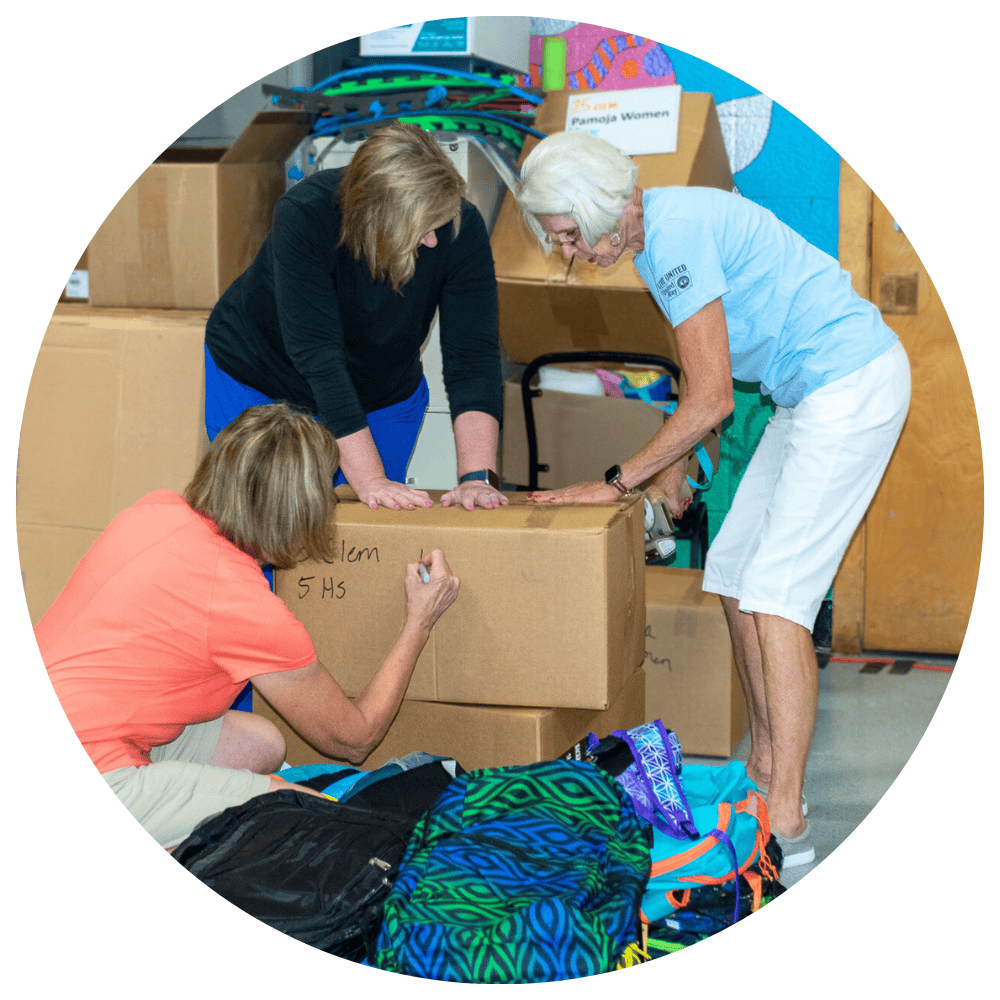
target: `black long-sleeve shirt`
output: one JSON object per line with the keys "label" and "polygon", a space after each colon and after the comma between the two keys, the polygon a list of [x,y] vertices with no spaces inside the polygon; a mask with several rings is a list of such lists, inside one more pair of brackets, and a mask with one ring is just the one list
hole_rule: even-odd
{"label": "black long-sleeve shirt", "polygon": [[272,397],[312,411],[339,438],[365,428],[365,414],[405,400],[415,392],[422,376],[420,350],[438,308],[444,377],[452,419],[466,411],[483,411],[501,420],[503,407],[496,282],[488,234],[480,212],[465,200],[457,238],[450,223],[436,231],[437,247],[419,247],[414,276],[397,294],[386,281],[375,282],[366,263],[338,244],[340,236],[339,169],[312,173],[287,192],[277,203],[271,231],[250,267],[226,290],[207,321],[206,344],[219,367],[233,378]]}

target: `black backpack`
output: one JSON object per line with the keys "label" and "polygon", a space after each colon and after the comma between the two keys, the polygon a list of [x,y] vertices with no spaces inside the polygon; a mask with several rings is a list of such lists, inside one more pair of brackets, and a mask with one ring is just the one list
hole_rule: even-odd
{"label": "black backpack", "polygon": [[433,762],[376,782],[343,803],[289,789],[258,796],[205,821],[173,851],[172,857],[225,899],[268,925],[314,947],[351,960],[373,959],[384,899],[395,880],[408,840],[417,822],[452,779],[439,762]]}

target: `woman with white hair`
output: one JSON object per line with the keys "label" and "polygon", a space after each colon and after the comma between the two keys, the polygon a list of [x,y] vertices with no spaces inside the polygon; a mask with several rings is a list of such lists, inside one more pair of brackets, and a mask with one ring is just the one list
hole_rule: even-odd
{"label": "woman with white hair", "polygon": [[702,587],[722,598],[750,716],[751,748],[746,770],[766,795],[772,826],[785,853],[784,867],[809,863],[816,857],[801,795],[818,700],[818,673],[811,631],[840,561],[879,484],[905,420],[910,398],[910,372],[905,351],[874,305],[858,296],[837,261],[808,243],[767,210],[736,194],[708,188],[669,187],[646,190],[637,187],[637,165],[616,147],[586,132],[555,133],[538,143],[522,165],[519,201],[523,216],[546,252],[557,244],[564,255],[608,268],[631,250],[634,265],[675,332],[683,371],[677,410],[647,444],[607,472],[605,480],[530,494],[535,502],[610,502],[642,485],[664,499],[675,518],[691,503],[684,474],[690,449],[734,410],[733,379],[757,383],[777,407],[743,476],[730,510],[708,552]]}

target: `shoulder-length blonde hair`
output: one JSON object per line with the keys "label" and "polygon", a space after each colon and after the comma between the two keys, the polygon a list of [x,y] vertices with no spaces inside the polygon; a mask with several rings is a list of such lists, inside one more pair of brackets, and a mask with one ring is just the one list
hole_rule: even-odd
{"label": "shoulder-length blonde hair", "polygon": [[611,232],[634,193],[638,171],[637,164],[611,143],[583,131],[566,131],[553,134],[538,142],[522,164],[517,199],[523,218],[547,254],[551,249],[537,216],[567,216],[575,221],[584,240],[593,247],[604,234]]}
{"label": "shoulder-length blonde hair", "polygon": [[419,241],[430,232],[452,222],[454,235],[458,233],[465,182],[432,135],[415,125],[395,121],[379,129],[361,143],[341,177],[339,193],[342,220],[340,243],[348,248],[356,259],[364,259],[375,280],[388,280],[396,293],[413,278]]}
{"label": "shoulder-length blonde hair", "polygon": [[339,450],[333,434],[309,414],[297,412],[283,402],[248,408],[217,435],[183,494],[191,508],[212,520],[221,534],[263,564],[288,569],[304,558],[331,559],[333,543],[327,529],[328,516],[337,499],[333,489],[333,477],[339,462]]}

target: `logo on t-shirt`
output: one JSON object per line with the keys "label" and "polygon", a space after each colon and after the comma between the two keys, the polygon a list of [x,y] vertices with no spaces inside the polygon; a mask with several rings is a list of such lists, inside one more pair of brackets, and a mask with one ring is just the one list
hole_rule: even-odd
{"label": "logo on t-shirt", "polygon": [[688,289],[692,283],[692,278],[686,264],[682,264],[663,275],[657,282],[658,289],[667,299],[671,298]]}

